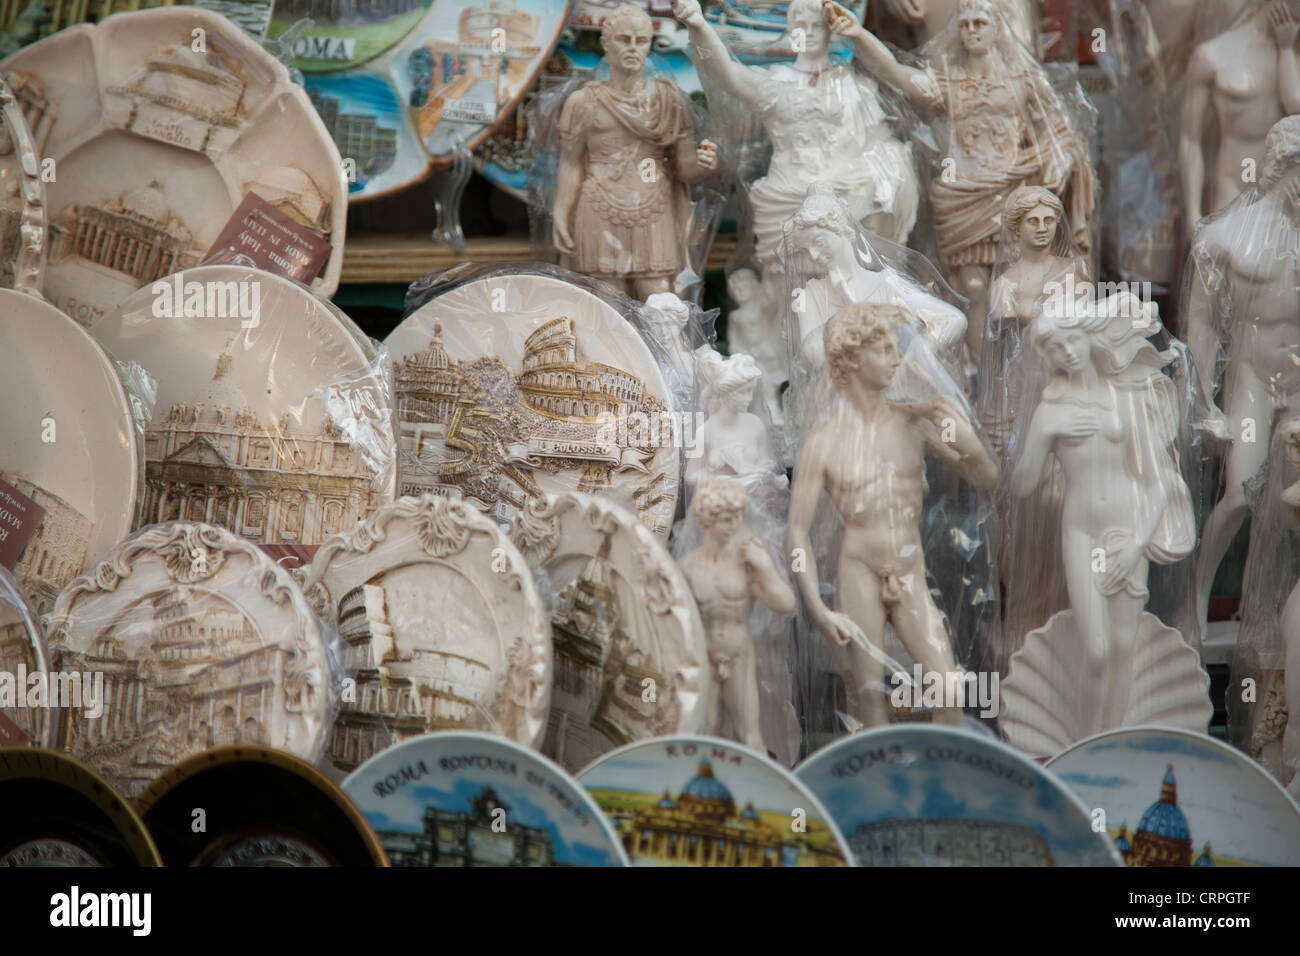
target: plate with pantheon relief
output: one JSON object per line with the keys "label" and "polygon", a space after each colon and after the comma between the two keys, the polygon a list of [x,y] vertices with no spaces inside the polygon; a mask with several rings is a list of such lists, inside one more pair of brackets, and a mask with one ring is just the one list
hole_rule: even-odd
{"label": "plate with pantheon relief", "polygon": [[28,123],[38,155],[53,162],[54,176],[46,183],[49,218],[49,255],[42,289],[49,300],[85,325],[92,325],[134,290],[204,259],[244,198],[252,193],[305,230],[329,241],[333,249],[310,287],[320,295],[331,296],[338,286],[346,224],[347,183],[339,152],[304,91],[292,83],[286,68],[223,15],[194,7],[168,7],[111,15],[97,24],[75,25],[14,53],[0,67]]}
{"label": "plate with pantheon relief", "polygon": [[290,573],[253,544],[217,526],[190,522],[171,522],[146,528],[127,539],[105,560],[61,591],[50,621],[49,648],[55,672],[102,680],[102,706],[59,709],[55,743],[99,772],[123,795],[133,798],[174,765],[213,746],[240,743],[263,745],[315,763],[322,751],[339,691],[336,646]]}
{"label": "plate with pantheon relief", "polygon": [[48,613],[60,589],[107,553],[130,532],[141,486],[139,444],[130,399],[112,359],[84,328],[35,294],[0,289],[0,410],[0,483],[0,509],[26,511],[38,525],[11,568],[38,615]]}
{"label": "plate with pantheon relief", "polygon": [[[157,380],[155,415],[145,430],[145,472],[141,524],[172,520],[195,520],[221,525],[263,545],[304,549],[306,557],[329,536],[349,529],[374,509],[395,499],[396,435],[387,390],[377,371],[375,350],[343,312],[288,279],[258,270],[232,266],[203,266],[166,278],[166,296],[141,288],[93,328],[93,335],[120,360],[136,362]],[[195,294],[195,310],[177,305]],[[206,308],[224,302],[224,309]]]}
{"label": "plate with pantheon relief", "polygon": [[340,635],[344,648],[343,666],[356,681],[355,692],[343,701],[331,738],[329,763],[341,775],[402,740],[430,731],[479,730],[494,733],[528,747],[540,747],[551,695],[552,639],[549,619],[526,561],[496,522],[466,503],[447,496],[427,494],[419,498],[404,497],[378,511],[346,533],[328,539],[301,577],[310,601]]}

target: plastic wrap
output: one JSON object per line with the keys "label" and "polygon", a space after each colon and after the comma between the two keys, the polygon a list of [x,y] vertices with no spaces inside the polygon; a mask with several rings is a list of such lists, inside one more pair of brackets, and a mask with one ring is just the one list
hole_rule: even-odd
{"label": "plastic wrap", "polygon": [[1229,741],[1250,755],[1296,797],[1300,786],[1300,721],[1291,721],[1291,716],[1300,712],[1300,534],[1300,485],[1297,481],[1297,466],[1300,462],[1300,419],[1290,417],[1274,430],[1266,470],[1246,484],[1253,522],[1242,597],[1240,630],[1230,661],[1231,682],[1227,694]]}
{"label": "plastic wrap", "polygon": [[397,444],[387,357],[343,313],[302,286],[278,275],[236,265],[213,265],[175,273],[132,295],[93,328],[94,335],[120,359],[138,364],[156,378],[158,408],[144,435],[146,477],[140,524],[195,519],[224,526],[267,547],[275,557],[293,555],[304,562],[327,536],[347,530],[377,506],[394,500],[397,484]]}
{"label": "plastic wrap", "polygon": [[[976,686],[984,652],[978,643],[992,608],[982,493],[997,482],[997,467],[959,385],[947,373],[911,314],[898,304],[861,303],[838,310],[822,329],[827,364],[814,383],[820,398],[802,425],[799,457],[794,474],[788,536],[792,565],[807,614],[799,628],[799,673],[808,733],[814,747],[830,734],[885,723],[892,712],[901,718],[932,716],[947,723],[959,722],[965,705],[994,717],[997,704]],[[921,696],[936,684],[948,692]],[[848,646],[848,660],[836,644]]]}
{"label": "plastic wrap", "polygon": [[708,122],[671,78],[671,73],[648,58],[653,31],[649,17],[639,7],[622,6],[605,18],[600,37],[606,53],[590,80],[574,80],[535,98],[529,122],[530,146],[529,196],[534,256],[607,282],[641,300],[658,291],[690,296],[700,284],[704,260],[722,205],[717,144],[707,136]]}
{"label": "plastic wrap", "polygon": [[[1014,576],[1007,583],[1008,604],[1046,581],[1064,580],[1066,604],[1025,634],[1002,632],[998,661],[1006,661],[1000,727],[1014,745],[1039,757],[1052,754],[1093,733],[1145,723],[1205,732],[1212,712],[1191,619],[1190,556],[1197,541],[1191,466],[1199,456],[1189,422],[1193,398],[1185,348],[1164,334],[1155,305],[1122,290],[1103,299],[1069,298],[1038,313],[1029,334],[1045,381],[1030,413],[1019,415],[1010,445],[1008,486],[1013,497],[1037,509],[1045,499],[1053,511],[1059,482],[1059,522],[1049,527],[1043,517],[1034,517],[1039,538],[1056,542],[1056,570],[1047,547],[1039,549],[1040,564],[1026,567],[1019,552],[1011,556]],[[1028,522],[1013,502],[1002,520],[1013,529]]]}
{"label": "plastic wrap", "polygon": [[405,497],[380,509],[348,531],[325,542],[301,577],[304,589],[323,619],[332,623],[346,643],[344,665],[355,682],[331,734],[328,757],[333,774],[340,779],[376,754],[412,735],[444,729],[486,730],[532,748],[540,747],[548,713],[551,687],[552,638],[549,618],[523,558],[496,523],[464,501],[428,494],[420,498]]}
{"label": "plastic wrap", "polygon": [[49,748],[54,729],[53,709],[49,696],[49,659],[41,629],[36,617],[17,581],[9,571],[0,566],[0,747],[18,746],[26,743]]}
{"label": "plastic wrap", "polygon": [[697,430],[691,402],[691,344],[705,339],[705,314],[664,299],[647,309],[603,283],[547,265],[523,264],[506,266],[459,266],[412,284],[406,300],[407,317],[385,341],[393,360],[402,442],[403,494],[458,488],[465,499],[505,523],[544,493],[574,490],[610,497],[639,514],[648,527],[666,538],[676,514],[683,456],[691,456]]}
{"label": "plastic wrap", "polygon": [[343,693],[339,638],[319,620],[292,575],[253,544],[218,526],[189,522],[171,522],[147,527],[126,540],[92,572],[73,581],[60,594],[48,628],[51,663],[66,687],[80,688],[83,706],[60,706],[55,743],[100,772],[122,794],[133,798],[172,765],[211,746],[241,742],[266,745],[313,762],[321,757]]}

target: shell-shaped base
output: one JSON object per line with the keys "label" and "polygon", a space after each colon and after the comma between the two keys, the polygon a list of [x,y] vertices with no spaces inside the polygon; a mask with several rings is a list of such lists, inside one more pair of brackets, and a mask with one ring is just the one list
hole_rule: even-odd
{"label": "shell-shaped base", "polygon": [[[1116,728],[1093,726],[1095,709],[1101,704],[1098,690],[1081,677],[1087,672],[1084,645],[1077,632],[1071,609],[1055,613],[1044,626],[1028,633],[1023,647],[1012,656],[1008,675],[1001,685],[1001,727],[1011,745],[1034,756],[1050,756],[1095,733]],[[1208,692],[1209,678],[1196,654],[1179,632],[1148,612],[1141,613],[1133,658],[1129,703],[1121,726],[1158,725],[1205,733],[1213,712]]]}

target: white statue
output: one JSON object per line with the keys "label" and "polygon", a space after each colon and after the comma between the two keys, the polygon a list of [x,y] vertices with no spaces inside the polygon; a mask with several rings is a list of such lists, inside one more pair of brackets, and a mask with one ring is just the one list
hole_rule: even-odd
{"label": "white statue", "polygon": [[[927,454],[951,466],[965,479],[984,489],[996,485],[998,469],[957,402],[945,396],[910,404],[892,404],[883,398],[902,362],[895,338],[909,318],[897,305],[860,304],[838,311],[824,327],[824,349],[838,400],[827,422],[810,434],[801,447],[791,498],[788,544],[805,561],[795,578],[813,623],[836,643],[848,646],[852,675],[849,697],[851,716],[868,727],[886,723],[887,694],[879,692],[886,621],[892,625],[915,662],[929,674],[950,675],[958,671],[944,616],[929,593],[920,529]],[[838,610],[829,609],[822,596],[810,531],[822,491],[827,492],[845,524],[835,575]],[[935,720],[955,724],[961,721],[962,683],[955,683],[958,698],[937,711]]]}
{"label": "white statue", "polygon": [[[1285,697],[1288,719],[1282,741],[1282,766],[1291,777],[1289,781],[1283,780],[1293,798],[1300,798],[1300,582],[1296,582],[1281,612],[1280,630],[1284,645],[1284,673],[1291,675],[1289,680],[1285,680]],[[1284,490],[1281,495],[1284,524],[1291,530],[1300,530],[1300,480]],[[1293,468],[1300,473],[1300,419],[1292,419],[1279,426]]]}
{"label": "white statue", "polygon": [[689,390],[693,382],[693,350],[688,343],[687,336],[691,318],[691,307],[672,292],[657,292],[647,297],[642,310],[649,332],[667,354],[680,383]]}
{"label": "white statue", "polygon": [[687,459],[685,481],[692,486],[711,479],[769,474],[778,470],[778,463],[773,453],[766,426],[759,417],[748,411],[761,371],[752,357],[744,354],[734,354],[725,359],[712,349],[701,348],[697,354],[697,376],[701,390],[701,403],[708,415],[697,436],[698,455]]}
{"label": "white statue", "polygon": [[746,266],[733,271],[727,278],[728,294],[735,304],[727,316],[728,351],[732,354],[749,354],[757,362],[762,374],[757,390],[758,399],[772,424],[778,426],[784,423],[780,399],[781,384],[786,378],[786,356],[781,329],[781,316],[779,312],[764,313],[761,279],[756,271]]}
{"label": "white statue", "polygon": [[733,481],[706,481],[697,489],[692,507],[704,539],[702,546],[688,553],[679,563],[698,606],[706,634],[712,677],[716,690],[704,733],[721,734],[725,718],[729,718],[737,740],[761,753],[767,752],[761,732],[755,643],[750,627],[750,616],[756,599],[777,614],[792,614],[796,607],[794,592],[780,574],[760,541],[752,537],[742,542],[734,540],[749,499],[742,485]]}

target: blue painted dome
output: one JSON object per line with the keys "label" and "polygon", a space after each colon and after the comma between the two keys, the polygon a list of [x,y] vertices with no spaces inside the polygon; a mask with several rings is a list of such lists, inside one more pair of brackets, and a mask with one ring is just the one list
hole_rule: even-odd
{"label": "blue painted dome", "polygon": [[702,759],[699,766],[699,770],[696,777],[692,778],[683,788],[681,797],[690,796],[706,799],[729,801],[732,797],[728,788],[714,777],[711,763],[706,759]]}
{"label": "blue painted dome", "polygon": [[760,817],[753,805],[752,802],[747,802],[744,810],[741,814],[742,818],[754,821],[759,821]]}
{"label": "blue painted dome", "polygon": [[1212,867],[1215,865],[1211,854],[1211,845],[1206,843],[1202,854],[1194,861],[1193,866],[1200,867]]}
{"label": "blue painted dome", "polygon": [[663,798],[658,802],[657,807],[667,809],[677,809],[677,803],[672,799],[668,790],[666,788]]}
{"label": "blue painted dome", "polygon": [[1190,840],[1190,832],[1185,816],[1177,807],[1176,786],[1172,765],[1168,765],[1162,784],[1160,799],[1148,808],[1141,819],[1138,829],[1154,835],[1176,840]]}

